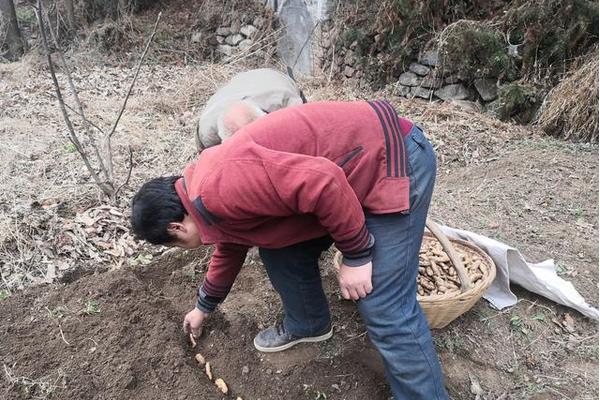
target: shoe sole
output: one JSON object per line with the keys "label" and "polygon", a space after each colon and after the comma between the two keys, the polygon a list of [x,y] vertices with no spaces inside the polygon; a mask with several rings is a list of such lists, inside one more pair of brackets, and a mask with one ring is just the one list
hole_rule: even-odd
{"label": "shoe sole", "polygon": [[300,338],[280,346],[274,347],[263,347],[257,344],[255,338],[254,343],[254,347],[259,351],[267,353],[279,352],[290,348],[300,343],[314,343],[324,341],[332,337],[333,333],[333,328],[328,332],[320,336]]}

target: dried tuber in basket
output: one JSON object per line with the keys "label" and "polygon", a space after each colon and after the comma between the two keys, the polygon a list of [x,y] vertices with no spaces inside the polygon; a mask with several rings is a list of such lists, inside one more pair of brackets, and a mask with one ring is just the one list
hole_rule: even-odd
{"label": "dried tuber in basket", "polygon": [[[481,298],[496,276],[496,267],[491,258],[483,251],[471,243],[461,240],[447,238],[436,223],[428,219],[427,227],[431,233],[425,232],[419,258],[420,262],[419,269],[417,298],[432,329],[442,328],[467,311]],[[337,252],[334,259],[334,265],[338,270],[341,263],[341,253]],[[435,249],[437,242],[442,245],[440,249]]]}

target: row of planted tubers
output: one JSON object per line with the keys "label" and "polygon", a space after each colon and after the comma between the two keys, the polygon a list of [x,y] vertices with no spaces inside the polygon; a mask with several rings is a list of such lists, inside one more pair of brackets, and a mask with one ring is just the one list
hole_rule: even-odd
{"label": "row of planted tubers", "polygon": [[[454,292],[459,294],[461,285],[458,275],[449,258],[438,241],[426,240],[421,247],[419,258],[419,269],[417,279],[417,292],[419,296],[424,296],[441,295]],[[476,254],[469,254],[459,253],[466,271],[470,279],[472,284],[477,285],[489,272],[489,267],[484,259]]]}
{"label": "row of planted tubers", "polygon": [[[213,380],[213,375],[212,368],[210,362],[206,361],[205,357],[201,353],[197,353],[195,356],[196,360],[201,367],[204,367],[204,371],[209,380],[214,382],[214,383],[221,392],[226,395],[229,393],[229,388],[225,382],[222,378],[218,378]],[[196,348],[196,343],[195,339],[191,333],[190,335],[190,340],[192,344],[192,348]],[[235,400],[243,400],[239,395]]]}

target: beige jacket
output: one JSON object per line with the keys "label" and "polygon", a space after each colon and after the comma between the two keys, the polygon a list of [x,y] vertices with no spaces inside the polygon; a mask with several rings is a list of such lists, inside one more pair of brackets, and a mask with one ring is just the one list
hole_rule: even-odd
{"label": "beige jacket", "polygon": [[227,107],[234,102],[244,100],[252,102],[259,108],[268,113],[275,111],[282,108],[303,103],[300,91],[293,80],[286,75],[273,69],[264,68],[247,71],[234,76],[229,83],[219,89],[208,101],[201,115],[196,132],[196,143],[199,150],[219,144],[226,138],[227,133],[219,130],[219,121]]}

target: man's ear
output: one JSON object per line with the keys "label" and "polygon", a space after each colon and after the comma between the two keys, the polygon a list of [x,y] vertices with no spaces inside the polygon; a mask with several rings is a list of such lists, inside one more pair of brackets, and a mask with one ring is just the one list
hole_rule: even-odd
{"label": "man's ear", "polygon": [[184,224],[180,222],[172,222],[168,224],[167,228],[167,232],[173,236],[178,236],[178,234],[184,233],[188,232]]}

